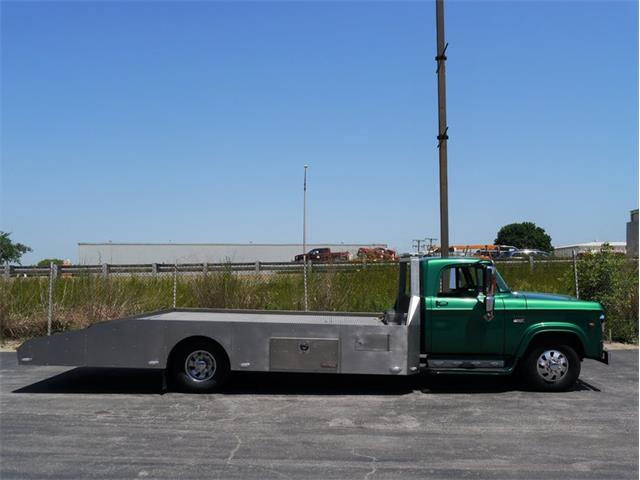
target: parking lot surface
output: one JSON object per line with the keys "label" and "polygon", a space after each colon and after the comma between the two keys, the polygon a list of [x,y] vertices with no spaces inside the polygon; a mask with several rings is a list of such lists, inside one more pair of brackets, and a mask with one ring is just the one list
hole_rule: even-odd
{"label": "parking lot surface", "polygon": [[584,361],[581,380],[573,392],[548,394],[524,391],[516,381],[507,378],[462,376],[401,378],[278,374],[241,374],[223,393],[207,395],[163,393],[158,372],[58,367],[17,367],[14,353],[0,353],[0,451],[1,455],[0,478],[94,478],[182,478],[261,479],[292,478],[335,479],[351,478],[374,479],[452,478],[611,479],[638,478],[638,350],[614,351],[610,367],[590,360]]}

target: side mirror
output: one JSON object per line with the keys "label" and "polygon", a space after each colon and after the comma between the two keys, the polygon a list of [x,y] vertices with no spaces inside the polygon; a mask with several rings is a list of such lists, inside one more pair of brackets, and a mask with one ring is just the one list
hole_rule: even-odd
{"label": "side mirror", "polygon": [[483,272],[484,276],[483,283],[483,293],[488,296],[491,295],[492,297],[495,293],[496,287],[496,267],[493,265],[486,265]]}
{"label": "side mirror", "polygon": [[483,286],[485,295],[484,303],[485,309],[485,314],[484,316],[485,320],[490,321],[494,318],[495,301],[496,281],[496,269],[494,265],[489,265],[484,268],[484,282]]}

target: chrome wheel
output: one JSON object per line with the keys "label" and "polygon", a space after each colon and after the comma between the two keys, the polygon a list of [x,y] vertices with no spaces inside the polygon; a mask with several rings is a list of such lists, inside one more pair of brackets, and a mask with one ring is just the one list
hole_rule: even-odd
{"label": "chrome wheel", "polygon": [[216,361],[212,354],[204,350],[197,350],[188,355],[185,361],[185,371],[189,378],[197,382],[203,382],[212,378],[216,371]]}
{"label": "chrome wheel", "polygon": [[567,357],[561,352],[557,350],[546,350],[538,357],[537,364],[537,372],[539,376],[547,382],[552,383],[559,382],[569,370],[569,363]]}

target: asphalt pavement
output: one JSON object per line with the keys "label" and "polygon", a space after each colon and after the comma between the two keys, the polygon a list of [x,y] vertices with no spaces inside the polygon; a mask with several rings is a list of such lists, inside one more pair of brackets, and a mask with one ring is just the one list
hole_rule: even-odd
{"label": "asphalt pavement", "polygon": [[17,367],[14,353],[0,353],[0,479],[80,479],[169,478],[272,479],[281,478],[341,479],[495,478],[500,479],[638,479],[638,350],[614,351],[609,366],[586,359],[578,386],[569,393],[531,393],[510,378],[457,376],[400,378],[316,375],[240,374],[223,393],[202,396],[162,392],[161,376],[157,372],[124,370],[53,367]]}

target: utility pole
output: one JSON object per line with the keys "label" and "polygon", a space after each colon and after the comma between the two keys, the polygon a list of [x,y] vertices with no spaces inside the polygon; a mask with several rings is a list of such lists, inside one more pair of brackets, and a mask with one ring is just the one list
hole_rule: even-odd
{"label": "utility pole", "polygon": [[425,239],[414,239],[412,243],[413,243],[413,248],[415,248],[417,253],[420,254],[421,252],[421,248],[422,244],[427,240]]}
{"label": "utility pole", "polygon": [[423,248],[427,241],[429,242],[429,247],[427,251],[427,252],[431,252],[433,247],[433,242],[438,239],[434,237],[427,237],[423,239],[416,239],[412,240],[412,248],[415,248],[417,253],[421,253]]}
{"label": "utility pole", "polygon": [[433,237],[428,237],[424,240],[428,240],[429,242],[429,247],[428,251],[430,254],[433,250],[433,244],[436,239],[437,241],[437,238]]}
{"label": "utility pole", "polygon": [[304,164],[304,175],[303,198],[303,272],[304,294],[304,310],[308,312],[308,297],[307,274],[307,258],[306,235],[306,214],[307,192],[307,173],[308,165]]}
{"label": "utility pole", "polygon": [[436,0],[437,54],[435,58],[437,63],[438,103],[438,115],[439,123],[438,136],[440,191],[440,211],[441,257],[446,258],[449,252],[448,198],[448,180],[447,151],[448,129],[446,117],[446,79],[445,75],[446,51],[448,45],[445,41],[444,20],[444,0]]}

